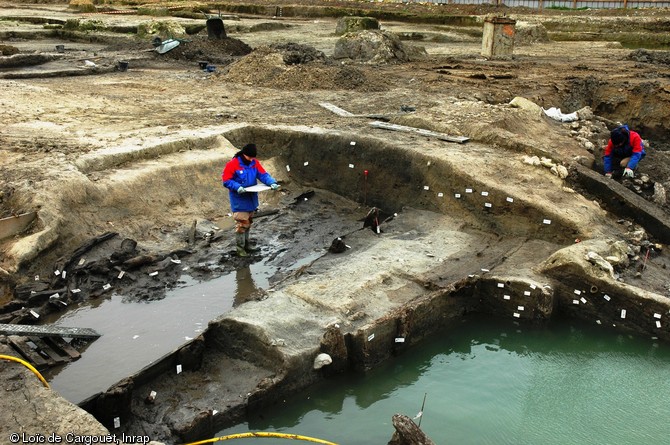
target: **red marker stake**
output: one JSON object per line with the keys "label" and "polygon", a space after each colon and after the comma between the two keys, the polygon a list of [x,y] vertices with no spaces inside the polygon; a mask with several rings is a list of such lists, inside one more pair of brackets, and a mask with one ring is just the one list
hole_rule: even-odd
{"label": "red marker stake", "polygon": [[367,184],[368,170],[364,170],[364,205],[367,205]]}

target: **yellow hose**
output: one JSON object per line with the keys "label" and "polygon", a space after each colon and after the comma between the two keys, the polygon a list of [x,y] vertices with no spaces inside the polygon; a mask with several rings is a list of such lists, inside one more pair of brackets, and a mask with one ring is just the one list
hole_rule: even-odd
{"label": "yellow hose", "polygon": [[3,355],[0,354],[0,359],[3,359],[16,362],[22,364],[35,374],[44,385],[47,388],[51,388],[47,382],[39,372],[38,370],[34,368],[31,364],[19,358],[11,356]]}
{"label": "yellow hose", "polygon": [[293,434],[289,434],[273,432],[248,432],[246,433],[241,433],[218,437],[190,443],[185,445],[200,445],[220,441],[256,437],[275,438],[300,440],[328,445],[338,445],[335,443],[315,438]]}

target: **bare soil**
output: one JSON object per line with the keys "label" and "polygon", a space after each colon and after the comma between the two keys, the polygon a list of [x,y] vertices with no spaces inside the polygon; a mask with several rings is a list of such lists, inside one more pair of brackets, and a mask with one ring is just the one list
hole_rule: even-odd
{"label": "bare soil", "polygon": [[[25,232],[0,241],[0,321],[34,323],[25,303],[46,312],[57,310],[44,301],[56,289],[65,288],[69,299],[105,297],[104,285],[124,270],[133,278],[118,287],[137,301],[160,299],[188,265],[196,278],[211,278],[265,259],[279,268],[273,283],[303,276],[324,276],[325,284],[304,291],[309,305],[331,307],[314,296],[333,288],[348,296],[342,270],[352,280],[407,260],[408,276],[383,278],[380,288],[406,278],[410,284],[388,293],[394,302],[406,302],[421,289],[445,285],[468,275],[478,261],[498,266],[516,252],[510,274],[531,274],[554,250],[589,240],[619,238],[632,248],[626,260],[615,267],[619,280],[658,295],[670,296],[667,279],[668,249],[650,228],[617,210],[617,200],[585,185],[574,172],[575,164],[600,173],[602,148],[613,125],[628,122],[649,144],[634,180],[615,180],[655,207],[667,219],[670,207],[663,191],[670,190],[670,58],[667,50],[627,49],[612,36],[623,28],[648,40],[665,34],[669,10],[536,11],[523,8],[359,2],[282,2],[283,16],[261,1],[228,2],[221,8],[228,38],[209,40],[199,5],[185,5],[170,16],[155,17],[127,14],[79,13],[62,3],[0,4],[0,44],[18,49],[18,54],[0,56],[0,107],[4,112],[0,129],[0,218],[35,211],[39,217]],[[257,220],[253,234],[263,245],[262,257],[235,258],[227,194],[220,186],[220,170],[237,149],[251,140],[259,145],[261,161],[282,183],[282,192],[264,195],[261,209],[271,214]],[[411,60],[380,63],[333,58],[337,18],[334,12],[383,15],[380,28],[399,35]],[[519,34],[512,57],[488,59],[481,55],[481,22],[490,12],[516,18],[518,30],[530,25],[550,33]],[[179,36],[159,35],[162,40],[178,37],[181,45],[162,55],[153,50],[152,38],[111,31],[151,21],[171,21],[198,32]],[[389,309],[367,302],[331,303],[351,320],[352,330]],[[449,143],[435,137],[370,128],[372,119],[470,138],[466,144]],[[342,260],[324,252],[334,239],[345,234],[362,249],[380,242],[374,258],[349,254]],[[508,104],[520,96],[543,108],[558,107],[565,113],[581,110],[581,120],[567,124]],[[59,24],[72,19],[106,25],[99,29],[56,34],[36,17]],[[393,245],[385,256],[380,235],[386,229],[396,243],[415,242],[406,257],[393,257],[402,250]],[[570,170],[566,179],[526,160],[535,155]],[[363,222],[372,206],[382,209],[380,233]],[[319,105],[327,101],[358,116],[341,117]],[[426,272],[425,260],[443,254],[439,265]],[[317,254],[324,260],[295,266]],[[573,26],[583,34],[566,41]],[[85,298],[71,293],[72,288],[84,288]],[[249,296],[249,300],[264,301],[266,294]],[[160,283],[147,275],[160,270]],[[119,70],[119,61],[128,61],[128,70]],[[200,61],[214,67],[209,71],[201,69]],[[153,431],[168,438],[173,431]],[[68,277],[53,274],[69,268]],[[590,28],[592,40],[582,40]]]}

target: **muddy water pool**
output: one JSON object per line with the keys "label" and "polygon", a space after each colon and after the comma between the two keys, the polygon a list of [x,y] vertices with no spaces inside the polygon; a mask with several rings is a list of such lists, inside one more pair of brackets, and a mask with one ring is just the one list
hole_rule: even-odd
{"label": "muddy water pool", "polygon": [[105,390],[122,379],[131,375],[197,336],[205,330],[209,322],[231,309],[236,300],[243,299],[258,289],[268,289],[269,279],[277,269],[261,262],[212,280],[200,282],[186,275],[182,276],[177,287],[167,291],[164,299],[150,302],[126,302],[123,295],[114,294],[109,298],[93,300],[84,303],[53,320],[55,325],[93,328],[102,336],[86,347],[79,359],[45,374],[52,387],[68,400],[77,403],[92,395]]}
{"label": "muddy water pool", "polygon": [[[670,392],[670,346],[649,338],[639,338],[613,332],[596,325],[583,325],[564,320],[545,327],[528,327],[506,320],[475,317],[466,319],[458,329],[442,333],[418,349],[409,351],[387,365],[364,376],[343,376],[303,392],[273,408],[256,413],[247,422],[219,432],[216,437],[248,431],[273,431],[299,434],[343,444],[386,444],[393,434],[392,415],[399,413],[414,417],[420,412],[425,397],[421,427],[436,444],[529,444],[581,445],[586,444],[620,445],[665,443],[670,435],[670,407],[667,403]],[[287,440],[263,439],[264,444],[281,444]],[[236,443],[257,443],[259,439],[239,439]]]}

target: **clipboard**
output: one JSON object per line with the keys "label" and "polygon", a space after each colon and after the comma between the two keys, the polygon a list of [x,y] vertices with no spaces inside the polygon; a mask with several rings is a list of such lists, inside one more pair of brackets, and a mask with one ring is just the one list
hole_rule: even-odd
{"label": "clipboard", "polygon": [[249,187],[245,187],[245,190],[249,192],[259,192],[269,190],[272,188],[264,184],[257,184]]}

